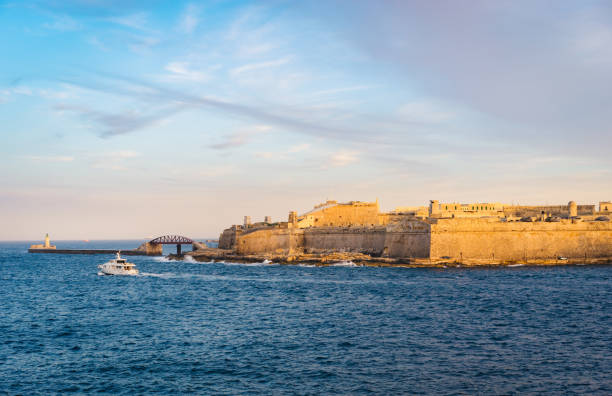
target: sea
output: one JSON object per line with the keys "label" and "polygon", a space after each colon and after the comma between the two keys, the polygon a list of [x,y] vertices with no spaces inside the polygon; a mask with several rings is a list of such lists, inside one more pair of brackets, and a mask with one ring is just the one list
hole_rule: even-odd
{"label": "sea", "polygon": [[[346,261],[327,267],[265,263],[248,264],[174,261],[163,258],[129,256],[140,271],[140,276],[99,276],[97,266],[113,257],[102,255],[27,254],[28,242],[0,242],[0,394],[14,395],[83,394],[162,394],[295,395],[344,394],[417,395],[612,394],[612,266],[584,266],[480,268],[436,268],[428,269],[361,267]],[[57,241],[58,248],[135,248],[142,241],[103,241],[81,242]]]}

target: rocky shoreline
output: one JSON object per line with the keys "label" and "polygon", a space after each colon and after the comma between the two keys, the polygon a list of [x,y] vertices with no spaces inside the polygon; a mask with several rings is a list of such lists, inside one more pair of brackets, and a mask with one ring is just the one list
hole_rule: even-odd
{"label": "rocky shoreline", "polygon": [[328,266],[349,262],[359,266],[386,267],[435,268],[458,267],[497,267],[504,266],[508,267],[525,265],[530,266],[592,265],[601,265],[612,264],[612,257],[597,258],[542,259],[531,259],[515,261],[497,261],[490,259],[473,259],[460,261],[452,259],[413,259],[407,258],[401,259],[371,256],[366,254],[342,252],[311,254],[268,254],[246,255],[238,254],[231,250],[211,248],[205,248],[192,251],[180,256],[170,254],[170,258],[179,260],[189,257],[200,262],[209,262],[218,261],[241,263],[256,263],[267,262],[286,265],[295,265],[302,264],[318,266]]}

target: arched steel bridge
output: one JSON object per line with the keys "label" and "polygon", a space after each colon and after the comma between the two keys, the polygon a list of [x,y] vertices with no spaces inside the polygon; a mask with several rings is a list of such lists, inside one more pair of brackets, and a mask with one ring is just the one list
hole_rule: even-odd
{"label": "arched steel bridge", "polygon": [[177,248],[177,255],[181,255],[181,245],[186,244],[192,244],[195,242],[191,239],[183,236],[177,235],[164,235],[166,236],[161,236],[150,241],[149,243],[154,244],[175,244]]}
{"label": "arched steel bridge", "polygon": [[192,244],[195,242],[191,239],[183,236],[177,235],[164,235],[166,236],[161,236],[150,241],[150,243],[165,244]]}

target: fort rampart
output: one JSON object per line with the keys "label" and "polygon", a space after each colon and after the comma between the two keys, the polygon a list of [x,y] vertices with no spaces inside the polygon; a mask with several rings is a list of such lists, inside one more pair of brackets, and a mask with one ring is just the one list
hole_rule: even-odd
{"label": "fort rampart", "polygon": [[[492,262],[526,262],[530,260],[544,260],[548,261],[585,258],[598,259],[612,259],[612,224],[608,217],[595,213],[592,205],[577,205],[572,201],[566,207],[560,206],[506,207],[508,218],[499,209],[499,204],[479,204],[484,212],[497,211],[500,216],[464,217],[423,217],[404,214],[377,214],[378,202],[369,204],[357,203],[337,204],[332,200],[301,216],[296,216],[293,211],[288,222],[268,224],[236,226],[227,229],[220,235],[219,248],[232,250],[241,255],[263,255],[270,254],[283,255],[349,253],[364,254],[374,257],[405,260],[422,259],[435,261],[444,260],[463,262],[474,260],[488,260]],[[518,220],[513,216],[534,213],[540,216],[532,217],[526,216]],[[431,207],[444,211],[447,204],[437,204]],[[386,221],[379,221],[383,215]],[[542,216],[546,211],[550,216]]]}

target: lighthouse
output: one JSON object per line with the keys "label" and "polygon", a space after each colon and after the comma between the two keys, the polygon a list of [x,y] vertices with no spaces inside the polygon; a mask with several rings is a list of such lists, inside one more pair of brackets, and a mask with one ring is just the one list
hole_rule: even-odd
{"label": "lighthouse", "polygon": [[50,249],[56,249],[56,246],[50,244],[50,239],[48,233],[47,233],[44,240],[44,244],[35,244],[31,245],[29,250],[32,251],[30,250]]}

